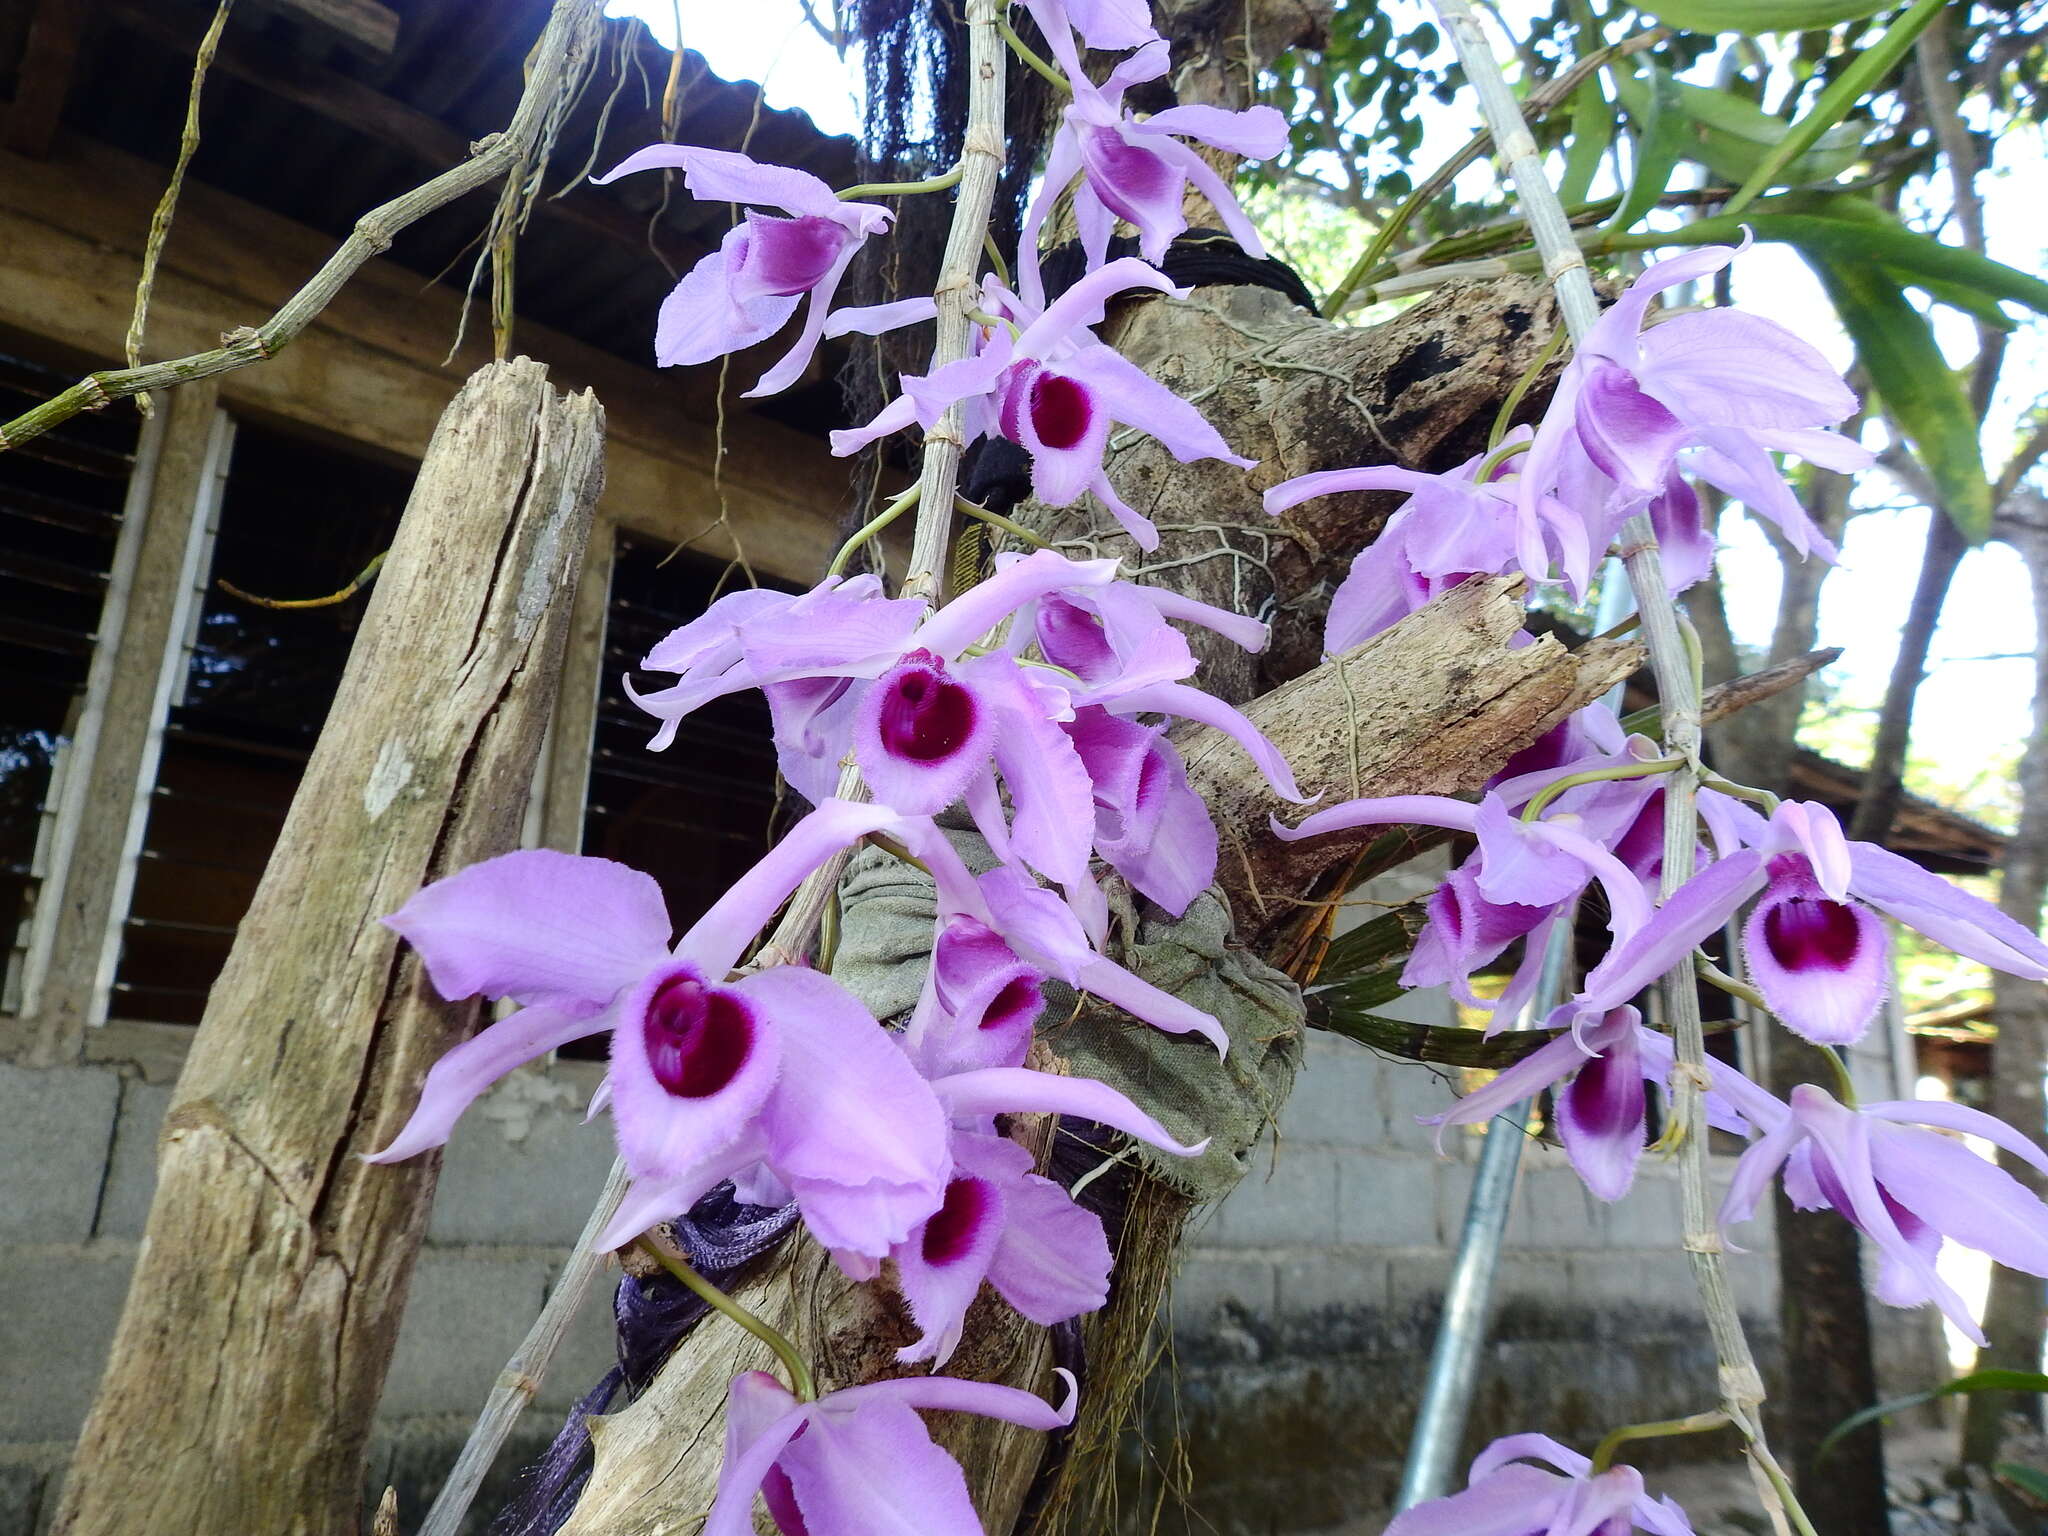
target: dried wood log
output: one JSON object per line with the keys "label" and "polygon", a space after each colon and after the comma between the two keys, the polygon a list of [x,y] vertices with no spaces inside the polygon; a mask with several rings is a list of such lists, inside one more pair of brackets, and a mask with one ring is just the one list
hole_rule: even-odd
{"label": "dried wood log", "polygon": [[[1247,704],[1245,713],[1284,748],[1304,794],[1322,794],[1324,805],[1361,795],[1455,794],[1478,789],[1506,758],[1553,722],[1594,700],[1642,664],[1643,650],[1632,642],[1594,641],[1571,653],[1550,636],[1511,651],[1507,642],[1522,626],[1521,579],[1503,577],[1472,580],[1347,654]],[[1209,804],[1224,841],[1217,877],[1230,900],[1240,942],[1256,950],[1299,915],[1295,898],[1386,831],[1380,827],[1289,844],[1269,834],[1267,816],[1283,808],[1296,821],[1296,808],[1280,806],[1240,747],[1211,729],[1183,733],[1180,744],[1192,784]]]}
{"label": "dried wood log", "polygon": [[602,472],[603,415],[593,396],[559,397],[541,365],[524,359],[483,368],[452,401],[433,438],[333,706],[233,950],[211,995],[163,1129],[158,1184],[130,1294],[55,1524],[67,1536],[173,1531],[199,1536],[353,1536],[362,1529],[363,1452],[439,1170],[436,1157],[389,1169],[361,1163],[403,1124],[428,1065],[474,1026],[478,1005],[440,1003],[411,953],[379,921],[427,881],[516,846]]}

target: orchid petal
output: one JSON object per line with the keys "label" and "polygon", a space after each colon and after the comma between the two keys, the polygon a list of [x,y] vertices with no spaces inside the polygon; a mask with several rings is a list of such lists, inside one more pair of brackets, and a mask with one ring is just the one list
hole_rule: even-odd
{"label": "orchid petal", "polygon": [[855,757],[876,800],[902,814],[931,815],[956,802],[989,761],[997,742],[997,707],[968,676],[950,674],[945,664],[928,653],[914,652],[874,684],[856,716],[853,736]]}
{"label": "orchid petal", "polygon": [[1067,1390],[1065,1400],[1057,1407],[1032,1392],[1000,1385],[940,1376],[911,1376],[853,1386],[832,1395],[835,1402],[863,1406],[879,1400],[928,1411],[961,1412],[998,1419],[1030,1429],[1046,1432],[1072,1424],[1079,1389],[1072,1373],[1063,1369],[1054,1370]]}
{"label": "orchid petal", "polygon": [[[692,962],[712,979],[720,979],[730,972],[748,945],[803,879],[837,852],[896,819],[888,807],[830,799],[799,822],[755,866],[740,877],[676,943],[675,954]],[[556,900],[567,904],[558,890]]]}
{"label": "orchid petal", "polygon": [[1214,426],[1187,400],[1105,345],[1096,342],[1061,362],[1062,370],[1093,387],[1112,419],[1137,428],[1162,444],[1181,464],[1203,459],[1217,459],[1244,468],[1255,467],[1256,461],[1235,453]]}
{"label": "orchid petal", "polygon": [[692,366],[715,360],[769,338],[784,326],[801,302],[801,294],[737,297],[733,291],[734,270],[744,255],[749,232],[743,224],[730,231],[719,248],[699,260],[678,282],[658,308],[654,351],[658,366]]}
{"label": "orchid petal", "polygon": [[[815,1406],[804,1403],[757,1430],[747,1447],[737,1456],[728,1454],[720,1469],[715,1497],[699,1536],[754,1536],[753,1505],[757,1491],[761,1491],[790,1442],[811,1425]],[[737,1396],[740,1382],[749,1379],[744,1375],[734,1382],[733,1394]]]}
{"label": "orchid petal", "polygon": [[1879,1125],[1869,1126],[1869,1156],[1876,1179],[1887,1195],[1946,1237],[1986,1254],[2008,1268],[2048,1277],[2048,1206],[2002,1169],[1958,1141],[1933,1132]]}
{"label": "orchid petal", "polygon": [[1646,331],[1641,338],[1641,361],[1634,370],[1643,389],[1687,421],[1751,430],[1811,428],[1840,421],[1856,412],[1858,399],[1818,350],[1773,320],[1737,309],[1718,308],[1672,317]]}
{"label": "orchid petal", "polygon": [[1587,1044],[1600,1046],[1600,1055],[1585,1062],[1556,1100],[1560,1134],[1569,1157],[1589,1189],[1602,1200],[1616,1201],[1628,1192],[1647,1136],[1645,1087],[1637,1043],[1639,1017],[1634,1008],[1616,1008],[1601,1025],[1586,1032]]}
{"label": "orchid petal", "polygon": [[1209,1144],[1208,1137],[1191,1146],[1178,1142],[1155,1120],[1118,1091],[1094,1079],[1064,1076],[1018,1068],[990,1068],[943,1077],[930,1085],[948,1114],[955,1119],[1028,1112],[1065,1114],[1100,1123],[1179,1156],[1198,1156]]}
{"label": "orchid petal", "polygon": [[1500,1437],[1493,1441],[1476,1456],[1468,1472],[1468,1484],[1476,1483],[1492,1475],[1503,1467],[1517,1461],[1541,1460],[1572,1479],[1584,1479],[1593,1473],[1591,1460],[1546,1434],[1527,1432]]}
{"label": "orchid petal", "polygon": [[930,1361],[943,1366],[958,1345],[967,1311],[988,1271],[1009,1219],[1005,1209],[1005,1194],[996,1182],[957,1170],[946,1185],[940,1206],[894,1252],[899,1287],[922,1337],[897,1352],[899,1363]]}
{"label": "orchid petal", "polygon": [[1191,104],[1171,107],[1151,115],[1142,125],[1147,132],[1162,132],[1196,139],[1251,161],[1272,159],[1285,149],[1289,132],[1286,118],[1275,107],[1259,105],[1238,112],[1207,105]]}
{"label": "orchid petal", "polygon": [[1124,257],[1082,277],[1044,309],[1041,315],[1023,328],[1015,342],[1015,357],[1041,360],[1076,331],[1091,328],[1104,318],[1109,300],[1131,289],[1143,289],[1184,298],[1186,292],[1154,267],[1134,258]]}
{"label": "orchid petal", "polygon": [[1076,980],[1083,990],[1166,1033],[1197,1033],[1214,1045],[1220,1056],[1227,1053],[1230,1039],[1220,1023],[1211,1015],[1166,992],[1110,960],[1097,956],[1085,960],[1078,968]]}
{"label": "orchid petal", "polygon": [[1418,1504],[1396,1516],[1383,1536],[1547,1536],[1552,1520],[1572,1486],[1567,1480],[1527,1465],[1511,1465],[1455,1494]]}
{"label": "orchid petal", "polygon": [[980,1528],[959,1462],[933,1442],[923,1423],[909,1406],[885,1401],[864,1401],[851,1413],[842,1394],[833,1394],[814,1407],[805,1434],[787,1443],[777,1465],[788,1477],[803,1519],[802,1536],[973,1536]]}
{"label": "orchid petal", "polygon": [[535,1004],[490,1025],[441,1056],[428,1071],[412,1116],[387,1146],[364,1161],[390,1165],[446,1143],[456,1120],[484,1091],[514,1068],[571,1042],[611,1028],[615,1015],[611,1009],[592,1014]]}
{"label": "orchid petal", "polygon": [[684,171],[688,190],[698,201],[776,206],[790,213],[830,218],[852,228],[880,214],[885,223],[891,215],[878,205],[849,204],[839,200],[830,185],[810,173],[778,164],[758,162],[741,153],[698,146],[666,143],[644,147],[602,176],[592,178],[592,185],[603,185],[628,174],[656,168],[677,168]]}
{"label": "orchid petal", "polygon": [[1670,894],[1648,922],[1614,947],[1586,979],[1578,1005],[1581,1012],[1602,1011],[1629,1000],[1686,958],[1707,935],[1720,929],[1739,906],[1765,884],[1764,862],[1760,854],[1745,851],[1718,861]]}
{"label": "orchid petal", "polygon": [[1775,880],[1744,926],[1744,953],[1750,975],[1773,1013],[1794,1032],[1821,1045],[1846,1045],[1861,1037],[1890,987],[1889,937],[1882,923],[1861,904],[1828,900],[1813,883],[1803,878],[1789,882]]}
{"label": "orchid petal", "polygon": [[1120,713],[1152,711],[1192,720],[1216,729],[1241,745],[1278,797],[1300,804],[1310,803],[1316,797],[1304,796],[1296,785],[1291,769],[1277,747],[1242,713],[1209,694],[1179,683],[1156,684],[1119,695],[1115,702]]}
{"label": "orchid petal", "polygon": [[1468,833],[1476,832],[1477,805],[1434,794],[1354,799],[1312,814],[1292,829],[1275,822],[1273,832],[1285,842],[1371,826],[1430,826]]}
{"label": "orchid petal", "polygon": [[823,337],[832,299],[845,272],[860,249],[858,242],[849,242],[828,270],[808,293],[805,321],[792,348],[762,375],[753,387],[743,392],[743,398],[765,398],[779,393],[796,383],[808,368]]}
{"label": "orchid petal", "polygon": [[822,335],[829,339],[851,334],[879,335],[936,317],[936,301],[929,297],[918,297],[890,303],[845,307],[831,312],[824,320]]}
{"label": "orchid petal", "polygon": [[1324,496],[1355,491],[1381,491],[1404,492],[1412,496],[1436,489],[1441,477],[1392,465],[1379,465],[1315,472],[1281,481],[1263,492],[1262,503],[1268,514],[1278,514],[1306,501]]}
{"label": "orchid petal", "polygon": [[1861,1106],[1861,1113],[1871,1118],[1906,1124],[1933,1126],[1986,1140],[2020,1158],[2044,1173],[2048,1173],[2048,1155],[2021,1132],[1985,1112],[1963,1105],[1934,1100],[1872,1102]]}
{"label": "orchid petal", "polygon": [[944,1119],[930,1088],[907,1057],[860,1003],[830,978],[802,967],[782,966],[748,977],[733,988],[772,1023],[782,1042],[783,1073],[761,1117],[771,1165],[795,1192],[807,1224],[826,1246],[880,1257],[938,1204],[948,1165]]}
{"label": "orchid petal", "polygon": [[660,886],[651,876],[606,859],[533,848],[484,860],[423,888],[383,922],[418,949],[435,990],[450,1001],[482,993],[584,1014],[596,1012],[663,958],[671,928]]}
{"label": "orchid petal", "polygon": [[1021,607],[1056,591],[1106,586],[1117,578],[1118,562],[1112,559],[1074,561],[1051,550],[1041,550],[998,569],[994,575],[972,587],[927,619],[917,633],[917,645],[949,661]]}
{"label": "orchid petal", "polygon": [[2048,945],[1991,904],[1973,896],[1894,853],[1870,843],[1858,842],[1849,845],[1852,872],[1851,893],[1955,952],[1995,968],[2034,980],[2048,979]]}

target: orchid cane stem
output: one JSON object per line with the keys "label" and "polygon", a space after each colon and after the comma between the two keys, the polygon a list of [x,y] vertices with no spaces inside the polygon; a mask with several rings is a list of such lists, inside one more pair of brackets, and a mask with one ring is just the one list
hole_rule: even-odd
{"label": "orchid cane stem", "polygon": [[842,575],[854,553],[864,546],[919,503],[922,486],[912,486],[844,541],[827,568],[827,577]]}
{"label": "orchid cane stem", "polygon": [[888,183],[861,183],[837,190],[835,196],[842,201],[885,196],[914,195],[951,189],[961,181],[964,167],[957,162],[953,167],[937,176],[915,181]]}
{"label": "orchid cane stem", "polygon": [[680,1257],[658,1242],[642,1236],[636,1245],[654,1259],[672,1276],[712,1308],[767,1344],[788,1370],[792,1389],[801,1402],[815,1401],[818,1395],[814,1379],[808,1365],[787,1338],[743,1307],[706,1279]]}
{"label": "orchid cane stem", "polygon": [[1630,1441],[1708,1432],[1730,1424],[1726,1410],[1716,1409],[1682,1418],[1623,1426],[1610,1431],[1597,1446],[1592,1457],[1592,1469],[1595,1474],[1608,1470],[1621,1446]]}
{"label": "orchid cane stem", "polygon": [[1045,78],[1063,93],[1072,94],[1072,85],[1060,71],[1027,45],[1005,19],[996,21],[996,27],[1002,39],[1023,63]]}
{"label": "orchid cane stem", "polygon": [[1547,786],[1532,798],[1521,814],[1521,821],[1534,823],[1551,803],[1568,790],[1589,783],[1624,780],[1673,772],[1685,766],[1685,759],[1677,756],[1668,756],[1648,761],[1586,771],[1561,778]]}
{"label": "orchid cane stem", "polygon": [[[1662,702],[1663,743],[1684,762],[1666,782],[1661,893],[1666,898],[1694,874],[1697,839],[1696,790],[1700,743],[1700,693],[1695,648],[1688,644],[1663,574],[1658,540],[1645,512],[1626,520],[1620,542]],[[1533,137],[1468,0],[1437,0],[1435,4],[1513,180],[1521,211],[1574,341],[1582,344],[1598,321],[1599,305],[1567,215],[1545,175]],[[1765,1399],[1762,1379],[1744,1333],[1719,1245],[1687,1242],[1687,1252],[1715,1348],[1723,1403],[1802,1532],[1812,1530],[1768,1448],[1755,1408]],[[1666,1004],[1674,1035],[1674,1114],[1690,1133],[1701,1124],[1705,1063],[1704,1035],[1691,964],[1682,963],[1665,979]],[[1680,1157],[1683,1221],[1686,1234],[1713,1232],[1705,1135],[1686,1134]]]}
{"label": "orchid cane stem", "polygon": [[969,501],[965,497],[955,496],[955,508],[962,514],[1007,533],[1036,548],[1047,549],[1055,547],[1028,528],[1003,515]]}
{"label": "orchid cane stem", "polygon": [[1694,967],[1699,979],[1721,991],[1767,1014],[1772,1011],[1760,992],[1755,988],[1724,971],[1702,955],[1695,953]]}

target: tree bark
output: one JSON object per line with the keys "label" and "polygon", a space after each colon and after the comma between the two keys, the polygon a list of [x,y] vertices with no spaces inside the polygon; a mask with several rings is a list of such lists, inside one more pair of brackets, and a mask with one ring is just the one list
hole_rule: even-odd
{"label": "tree bark", "polygon": [[[2018,826],[2007,844],[2001,877],[2000,908],[2030,931],[2038,931],[2048,887],[2048,514],[2040,495],[2030,495],[2020,505],[2030,516],[2001,519],[2000,532],[2023,553],[2032,583],[2036,617],[2034,725],[2019,768],[2021,808]],[[1993,1015],[1997,1030],[1991,1061],[1991,1112],[2036,1144],[2044,1136],[2043,1073],[2048,1067],[2048,985],[1993,971]],[[2044,1299],[2042,1279],[1994,1265],[1983,1327],[1989,1343],[1978,1352],[1977,1367],[2040,1371],[2044,1344]],[[2017,1414],[2036,1427],[2042,1421],[2039,1395],[1995,1393],[1969,1396],[1962,1443],[1964,1461],[1988,1465],[1997,1459],[2007,1414]],[[2048,1181],[2028,1164],[2001,1152],[1998,1162],[2037,1197],[2048,1195]]]}
{"label": "tree bark", "polygon": [[1853,840],[1883,843],[1888,837],[1904,793],[1903,780],[1917,690],[1925,677],[1927,659],[1952,580],[1967,546],[1952,520],[1930,501],[1930,525],[1916,589],[1900,632],[1899,648],[1888,683],[1862,791],[1848,833]]}
{"label": "tree bark", "polygon": [[413,955],[379,921],[428,881],[516,846],[602,472],[602,412],[592,396],[558,397],[541,365],[522,359],[481,369],[449,405],[431,444],[323,732],[196,1036],[164,1125],[156,1196],[110,1360],[64,1491],[55,1529],[70,1536],[176,1531],[194,1536],[353,1536],[362,1529],[363,1452],[438,1173],[438,1157],[382,1168],[360,1161],[399,1130],[428,1066],[473,1027],[479,1005],[438,1002]]}

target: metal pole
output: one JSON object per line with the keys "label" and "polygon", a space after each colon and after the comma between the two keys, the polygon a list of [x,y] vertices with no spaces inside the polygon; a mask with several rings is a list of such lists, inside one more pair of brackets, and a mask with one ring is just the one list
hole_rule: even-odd
{"label": "metal pole", "polygon": [[[1444,1296],[1443,1309],[1395,1506],[1397,1512],[1446,1494],[1465,1431],[1476,1386],[1487,1313],[1533,1101],[1523,1101],[1489,1123],[1473,1181],[1459,1244]],[[1565,998],[1570,987],[1574,918],[1570,913],[1551,930],[1532,1002],[1513,1027],[1532,1028]],[[1593,629],[1600,634],[1620,623],[1630,609],[1629,587],[1617,562],[1610,560],[1606,565]],[[1602,702],[1618,708],[1621,692],[1619,684]]]}

